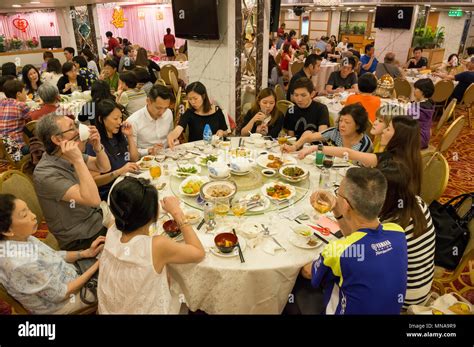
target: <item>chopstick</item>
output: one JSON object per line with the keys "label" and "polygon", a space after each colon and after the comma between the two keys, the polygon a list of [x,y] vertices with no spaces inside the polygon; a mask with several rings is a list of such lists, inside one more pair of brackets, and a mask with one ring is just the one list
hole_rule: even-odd
{"label": "chopstick", "polygon": [[318,235],[314,232],[313,231],[313,235],[320,239],[321,240],[325,243],[327,244],[330,242],[328,241],[322,237]]}
{"label": "chopstick", "polygon": [[203,218],[199,224],[197,228],[199,231],[205,222],[205,219]]}
{"label": "chopstick", "polygon": [[241,147],[242,142],[243,138],[241,137],[240,136],[239,141],[238,147]]}
{"label": "chopstick", "polygon": [[[241,263],[244,263],[245,261],[240,245],[239,241],[237,244],[237,245],[239,253],[239,255]],[[237,237],[234,227],[232,230],[233,234]]]}

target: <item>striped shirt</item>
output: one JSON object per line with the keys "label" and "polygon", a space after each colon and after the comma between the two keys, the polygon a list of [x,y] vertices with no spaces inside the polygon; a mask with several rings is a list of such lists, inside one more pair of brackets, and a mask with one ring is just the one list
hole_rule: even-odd
{"label": "striped shirt", "polygon": [[405,229],[405,234],[407,242],[408,263],[407,284],[407,289],[403,308],[407,309],[409,305],[423,304],[430,292],[434,274],[435,235],[435,231],[431,216],[427,205],[421,198],[417,196],[417,200],[422,210],[427,222],[427,230],[420,236],[414,239],[414,227],[413,220],[410,220],[409,224]]}
{"label": "striped shirt", "polygon": [[[335,145],[339,147],[343,147],[343,140],[339,130],[335,127],[326,130],[321,133],[325,140],[326,141],[331,140]],[[372,142],[370,138],[364,133],[360,141],[352,146],[351,149],[362,152],[372,152]]]}
{"label": "striped shirt", "polygon": [[23,128],[26,124],[29,119],[29,113],[30,109],[24,102],[20,102],[15,99],[9,98],[0,101],[0,136],[7,136],[18,143],[22,147],[25,145],[22,134],[23,134]]}

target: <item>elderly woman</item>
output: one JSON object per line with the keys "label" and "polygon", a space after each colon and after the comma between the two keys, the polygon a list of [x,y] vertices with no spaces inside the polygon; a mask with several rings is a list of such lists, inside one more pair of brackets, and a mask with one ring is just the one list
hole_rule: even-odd
{"label": "elderly woman", "polygon": [[[316,132],[306,131],[294,145],[286,145],[282,148],[288,152],[292,152],[300,148],[306,143],[311,143],[317,141],[321,141],[325,142],[330,141],[339,147],[346,147],[351,148],[356,151],[365,152],[370,152],[372,149],[372,143],[370,139],[365,133],[366,128],[368,124],[368,113],[360,103],[357,103],[346,106],[340,111],[337,126],[326,130],[322,132]],[[306,155],[317,150],[317,145],[304,150]]]}
{"label": "elderly woman", "polygon": [[89,89],[86,81],[82,76],[78,75],[78,70],[73,62],[67,62],[62,66],[62,70],[63,76],[59,80],[57,84],[58,89],[61,94],[70,94],[74,91],[85,91]]}
{"label": "elderly woman", "polygon": [[79,297],[78,292],[87,282],[98,269],[98,261],[80,276],[72,263],[83,258],[94,258],[103,249],[104,236],[98,237],[92,244],[90,248],[79,251],[55,251],[32,235],[36,232],[38,224],[36,216],[28,207],[25,202],[9,194],[0,194],[0,248],[18,250],[14,252],[10,252],[8,257],[3,257],[0,263],[0,282],[11,296],[21,303],[32,314],[66,314],[71,313],[86,306]]}
{"label": "elderly woman", "polygon": [[43,101],[43,105],[37,110],[30,112],[30,118],[33,120],[38,120],[45,115],[50,113],[55,112],[58,107],[58,103],[60,99],[59,91],[56,85],[53,85],[49,83],[43,83],[38,89],[38,95],[41,99]]}

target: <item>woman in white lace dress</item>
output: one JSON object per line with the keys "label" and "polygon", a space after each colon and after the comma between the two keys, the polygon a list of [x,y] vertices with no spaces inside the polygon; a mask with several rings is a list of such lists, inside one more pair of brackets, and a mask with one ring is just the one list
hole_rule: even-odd
{"label": "woman in white lace dress", "polygon": [[162,202],[162,206],[173,218],[177,223],[184,237],[184,243],[178,243],[165,236],[149,236],[149,229],[152,223],[156,222],[158,214],[158,194],[156,189],[145,180],[130,177],[126,177],[113,188],[110,195],[110,209],[115,218],[115,225],[108,230],[105,246],[100,261],[100,268],[98,286],[99,314],[179,314],[180,305],[177,293],[173,293],[170,286],[166,265],[170,263],[195,263],[201,261],[205,255],[204,249],[192,227],[186,220],[184,214],[179,206],[179,200],[175,197],[166,197]]}
{"label": "woman in white lace dress", "polygon": [[98,269],[98,261],[83,274],[79,276],[76,269],[72,263],[82,258],[93,258],[102,250],[105,237],[101,236],[94,241],[89,249],[78,251],[55,251],[32,235],[36,232],[38,226],[36,217],[28,207],[25,202],[9,194],[0,194],[0,248],[1,252],[0,261],[0,282],[11,296],[21,303],[24,308],[33,314],[64,314],[71,313],[86,306],[79,298],[78,292]]}
{"label": "woman in white lace dress", "polygon": [[54,58],[48,60],[46,71],[43,72],[41,76],[41,81],[44,83],[48,83],[52,85],[56,86],[59,80],[62,76],[62,69],[61,64],[58,59]]}

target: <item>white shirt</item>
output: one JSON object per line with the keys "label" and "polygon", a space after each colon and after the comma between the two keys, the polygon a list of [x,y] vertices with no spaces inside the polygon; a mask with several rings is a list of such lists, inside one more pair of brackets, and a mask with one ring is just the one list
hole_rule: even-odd
{"label": "white shirt", "polygon": [[342,53],[343,52],[347,51],[347,43],[344,43],[342,40],[337,46],[337,48],[341,49]]}
{"label": "white shirt", "polygon": [[146,235],[137,235],[128,242],[122,244],[121,239],[122,233],[114,225],[108,230],[106,240],[101,259],[98,284],[98,309],[100,314],[178,314],[180,307],[179,298],[175,290],[171,289],[168,283],[166,265],[161,272],[157,273],[153,264],[152,245],[153,237]]}
{"label": "white shirt", "polygon": [[170,109],[168,109],[155,121],[151,116],[148,111],[146,106],[131,115],[127,120],[133,126],[133,136],[138,148],[140,156],[148,155],[148,148],[152,147],[156,144],[163,144],[166,149],[167,145],[167,136],[173,129],[173,115]]}

